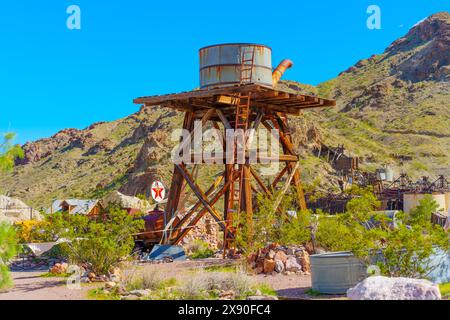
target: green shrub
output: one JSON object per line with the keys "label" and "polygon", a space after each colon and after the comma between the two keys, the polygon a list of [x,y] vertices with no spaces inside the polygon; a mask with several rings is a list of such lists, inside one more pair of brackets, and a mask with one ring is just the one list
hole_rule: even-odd
{"label": "green shrub", "polygon": [[234,222],[238,232],[236,240],[237,247],[243,251],[246,256],[264,247],[270,243],[282,243],[283,241],[294,242],[300,242],[305,241],[310,238],[308,230],[303,229],[308,223],[310,214],[307,212],[299,212],[296,219],[287,214],[287,211],[296,210],[297,206],[295,198],[296,191],[293,187],[289,192],[282,194],[278,192],[271,196],[263,194],[258,194],[257,199],[257,209],[253,214],[253,219],[250,221],[245,213],[241,213]]}
{"label": "green shrub", "polygon": [[297,216],[283,222],[280,229],[280,242],[287,245],[294,244],[294,245],[303,244],[311,241],[311,232],[312,216],[310,210],[302,210],[297,213]]}
{"label": "green shrub", "polygon": [[70,258],[71,248],[69,244],[67,243],[59,243],[47,252],[44,255],[50,258],[63,260],[67,260]]}
{"label": "green shrub", "polygon": [[265,283],[263,283],[261,284],[256,286],[256,290],[257,289],[264,295],[277,296],[277,292],[269,285]]}
{"label": "green shrub", "polygon": [[450,300],[450,283],[443,283],[445,284],[440,284],[439,286],[442,297],[444,299]]}
{"label": "green shrub", "polygon": [[209,246],[207,242],[200,240],[196,239],[198,240],[195,240],[189,245],[187,249],[189,253],[189,257],[192,259],[197,259],[208,258],[213,256],[215,252]]}
{"label": "green shrub", "polygon": [[56,213],[46,217],[48,224],[45,232],[55,240],[61,238],[65,238],[71,241],[67,248],[69,249],[68,255],[71,262],[78,264],[87,264],[91,270],[98,274],[106,274],[112,267],[117,265],[121,261],[129,257],[134,246],[134,240],[132,234],[136,233],[142,230],[144,226],[143,220],[135,220],[125,211],[113,207],[108,209],[104,216],[95,218],[82,215],[70,215],[66,213]]}

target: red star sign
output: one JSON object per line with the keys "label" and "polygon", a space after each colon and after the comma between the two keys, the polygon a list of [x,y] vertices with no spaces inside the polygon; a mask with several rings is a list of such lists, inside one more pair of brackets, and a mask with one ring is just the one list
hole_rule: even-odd
{"label": "red star sign", "polygon": [[155,194],[154,197],[155,199],[160,198],[162,199],[162,192],[164,189],[158,186],[154,188],[152,188],[152,190]]}
{"label": "red star sign", "polygon": [[152,197],[156,202],[160,202],[164,200],[165,194],[165,188],[163,184],[159,181],[154,181],[151,186],[151,193]]}

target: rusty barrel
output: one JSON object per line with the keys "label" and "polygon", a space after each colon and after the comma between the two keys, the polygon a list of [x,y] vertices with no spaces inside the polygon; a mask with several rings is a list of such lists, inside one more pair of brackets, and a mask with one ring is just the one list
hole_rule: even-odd
{"label": "rusty barrel", "polygon": [[[199,50],[200,62],[200,86],[202,89],[213,88],[217,88],[236,85],[240,84],[241,78],[241,73],[242,57],[247,60],[252,57],[254,52],[253,65],[251,75],[251,80],[247,81],[249,83],[272,86],[272,71],[271,48],[264,45],[247,43],[233,43],[231,44],[221,44],[204,47]],[[250,67],[251,62],[243,62],[246,66]],[[249,76],[250,72],[245,74]]]}

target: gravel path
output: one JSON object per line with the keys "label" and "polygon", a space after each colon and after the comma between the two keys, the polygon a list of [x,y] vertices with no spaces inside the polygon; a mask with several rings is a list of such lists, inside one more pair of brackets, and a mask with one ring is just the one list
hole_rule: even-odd
{"label": "gravel path", "polygon": [[46,272],[39,271],[41,272],[12,272],[11,275],[15,286],[6,293],[0,293],[0,300],[87,300],[87,291],[93,287],[89,286],[83,284],[80,290],[71,290],[66,287],[66,280],[61,278],[49,278],[39,277]]}
{"label": "gravel path", "polygon": [[310,297],[304,293],[311,288],[311,276],[303,275],[283,275],[279,274],[275,275],[265,275],[261,274],[256,276],[256,280],[260,283],[266,283],[275,290],[280,298],[293,299],[310,299]]}

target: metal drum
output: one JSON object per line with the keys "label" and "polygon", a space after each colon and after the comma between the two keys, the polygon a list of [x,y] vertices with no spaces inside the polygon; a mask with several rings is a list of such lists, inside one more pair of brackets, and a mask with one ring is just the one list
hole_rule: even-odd
{"label": "metal drum", "polygon": [[252,70],[252,77],[249,83],[272,86],[272,72],[271,49],[263,45],[243,43],[235,44],[224,44],[205,47],[199,50],[200,62],[200,87],[203,89],[237,85],[240,84],[241,74],[241,64],[243,52],[246,52],[246,57],[250,56],[249,52],[254,51],[254,62]]}
{"label": "metal drum", "polygon": [[351,252],[333,252],[329,253],[310,255],[311,265],[312,289],[321,293],[328,294],[345,294],[347,290],[355,285],[366,277],[366,271],[364,266],[361,261],[354,257]]}

